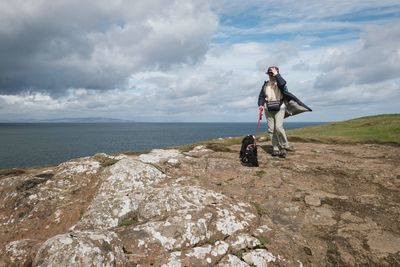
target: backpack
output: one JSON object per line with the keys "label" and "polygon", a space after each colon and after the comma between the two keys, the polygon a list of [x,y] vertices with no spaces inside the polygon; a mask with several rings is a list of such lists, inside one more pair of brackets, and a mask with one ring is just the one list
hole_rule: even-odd
{"label": "backpack", "polygon": [[242,140],[242,144],[239,156],[241,161],[244,165],[250,166],[254,166],[258,167],[259,166],[257,156],[257,147],[255,143],[255,137],[252,135],[248,135]]}

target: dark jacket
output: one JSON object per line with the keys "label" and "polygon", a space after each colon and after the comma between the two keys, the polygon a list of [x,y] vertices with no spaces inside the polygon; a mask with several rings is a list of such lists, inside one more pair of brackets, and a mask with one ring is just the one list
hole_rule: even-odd
{"label": "dark jacket", "polygon": [[[277,81],[277,85],[280,90],[281,90],[283,97],[283,102],[285,103],[286,107],[285,118],[289,116],[291,116],[304,112],[308,111],[312,111],[311,108],[310,108],[300,101],[296,96],[289,92],[286,86],[286,81],[282,78],[280,74],[277,74],[275,77]],[[266,102],[265,97],[266,99],[265,89],[269,81],[265,81],[261,89],[258,100],[258,106],[264,106]]]}

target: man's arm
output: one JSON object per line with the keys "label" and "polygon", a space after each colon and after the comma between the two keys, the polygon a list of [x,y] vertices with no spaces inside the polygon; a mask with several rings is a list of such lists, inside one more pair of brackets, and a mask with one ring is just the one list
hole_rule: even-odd
{"label": "man's arm", "polygon": [[265,81],[261,89],[258,99],[258,106],[264,106],[265,102],[265,93],[264,88],[266,83]]}
{"label": "man's arm", "polygon": [[277,82],[277,85],[279,89],[283,91],[285,90],[286,82],[278,72],[275,76],[274,76]]}

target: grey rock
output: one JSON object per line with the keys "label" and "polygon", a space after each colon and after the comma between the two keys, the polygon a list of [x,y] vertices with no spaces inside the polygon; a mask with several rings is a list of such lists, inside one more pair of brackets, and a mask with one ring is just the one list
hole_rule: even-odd
{"label": "grey rock", "polygon": [[120,242],[116,234],[111,231],[86,231],[82,232],[72,232],[55,236],[47,240],[39,249],[33,262],[33,266],[43,267],[46,266],[115,266],[123,266],[126,261],[124,253]]}
{"label": "grey rock", "polygon": [[110,175],[105,178],[97,194],[93,200],[79,223],[73,229],[106,229],[117,226],[122,218],[127,214],[136,212],[139,203],[144,198],[146,189],[150,186],[159,183],[165,179],[166,175],[152,165],[144,163],[134,159],[124,158],[109,168]]}
{"label": "grey rock", "polygon": [[27,267],[32,265],[32,260],[34,257],[39,245],[37,244],[41,241],[36,240],[26,239],[19,240],[13,241],[7,244],[5,248],[5,254],[8,256],[4,258],[7,259],[6,262],[1,263],[0,260],[0,266],[27,266]]}
{"label": "grey rock", "polygon": [[167,162],[167,164],[173,167],[178,167],[182,164],[181,163],[178,159],[172,158],[173,159],[169,159]]}
{"label": "grey rock", "polygon": [[182,155],[180,151],[175,149],[166,150],[160,149],[153,149],[150,153],[142,154],[139,156],[139,160],[145,163],[151,163],[153,164],[158,163],[163,161],[167,161],[167,160],[172,158],[176,158]]}
{"label": "grey rock", "polygon": [[269,262],[275,262],[276,258],[273,254],[264,249],[258,249],[245,253],[242,257],[244,261],[250,265],[258,267],[267,267]]}
{"label": "grey rock", "polygon": [[119,236],[129,236],[129,240],[125,241],[130,251],[143,251],[143,253],[149,253],[149,249],[156,247],[165,251],[169,251],[196,246],[200,242],[205,241],[215,235],[220,236],[228,236],[240,231],[245,231],[255,224],[257,216],[250,205],[242,202],[235,202],[221,194],[195,186],[180,186],[174,185],[153,190],[151,193],[146,196],[138,207],[137,218],[139,224],[132,228],[123,229]]}
{"label": "grey rock", "polygon": [[306,196],[305,196],[304,200],[306,204],[310,206],[314,206],[316,207],[321,206],[321,200],[318,196],[314,195],[308,195]]}
{"label": "grey rock", "polygon": [[250,265],[243,261],[241,259],[234,255],[228,254],[230,255],[227,255],[221,260],[217,266],[220,267],[234,267],[232,266],[239,267],[249,267]]}

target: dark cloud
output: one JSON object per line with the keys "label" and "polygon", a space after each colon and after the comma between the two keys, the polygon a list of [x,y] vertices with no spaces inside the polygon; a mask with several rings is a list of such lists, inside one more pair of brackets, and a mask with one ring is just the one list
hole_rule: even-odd
{"label": "dark cloud", "polygon": [[167,69],[174,64],[194,63],[206,53],[209,38],[216,29],[217,20],[204,1],[193,0],[188,2],[155,0],[149,1],[121,1],[117,4],[104,1],[48,1],[0,3],[0,71],[0,94],[16,94],[25,90],[46,91],[57,95],[69,88],[84,88],[98,90],[112,89],[123,86],[131,74],[136,71],[154,69]]}

